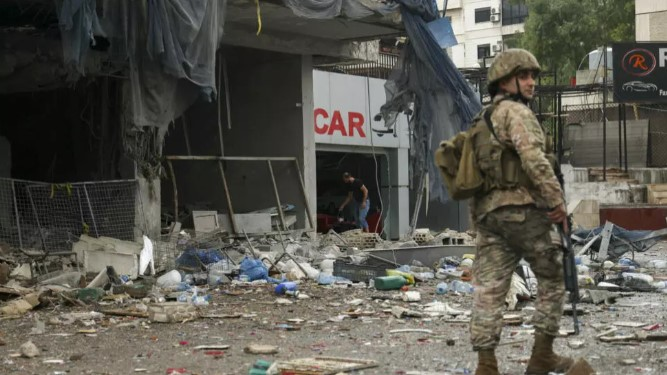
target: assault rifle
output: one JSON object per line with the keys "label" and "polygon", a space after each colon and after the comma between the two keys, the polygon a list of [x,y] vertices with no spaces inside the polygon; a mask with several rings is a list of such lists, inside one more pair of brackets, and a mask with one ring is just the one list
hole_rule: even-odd
{"label": "assault rifle", "polygon": [[[566,289],[569,293],[569,301],[572,306],[572,312],[574,329],[575,335],[579,335],[580,331],[579,323],[577,313],[577,304],[579,301],[579,292],[578,279],[575,258],[570,236],[570,232],[572,229],[572,221],[570,216],[567,216],[568,232],[566,232],[563,225],[558,227],[563,243],[563,255],[564,277],[565,285]],[[554,163],[555,174],[564,192],[564,180],[559,163]]]}
{"label": "assault rifle", "polygon": [[[580,331],[577,313],[577,304],[579,301],[579,292],[578,279],[574,253],[569,232],[565,233],[563,226],[559,226],[559,230],[563,241],[563,260],[565,285],[566,289],[569,293],[569,301],[572,306],[572,312],[574,329],[575,335],[578,335]],[[571,221],[568,215],[568,227],[571,228]]]}

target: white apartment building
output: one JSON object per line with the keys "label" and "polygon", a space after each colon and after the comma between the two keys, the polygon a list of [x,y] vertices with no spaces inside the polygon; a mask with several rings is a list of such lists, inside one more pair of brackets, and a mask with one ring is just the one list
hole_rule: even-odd
{"label": "white apartment building", "polygon": [[446,50],[458,68],[478,68],[490,65],[489,59],[484,60],[485,57],[492,57],[503,49],[512,47],[516,45],[515,35],[524,32],[524,22],[528,12],[524,2],[518,2],[507,0],[438,0],[439,9],[443,9],[446,3],[445,16],[450,19],[454,33],[459,44]]}

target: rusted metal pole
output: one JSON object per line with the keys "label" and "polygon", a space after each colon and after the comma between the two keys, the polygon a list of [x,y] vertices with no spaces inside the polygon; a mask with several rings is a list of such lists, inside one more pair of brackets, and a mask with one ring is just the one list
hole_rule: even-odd
{"label": "rusted metal pole", "polygon": [[234,217],[234,213],[230,195],[225,173],[222,161],[219,160],[218,163],[219,168],[223,184],[227,204],[228,212],[229,219],[232,226],[232,230],[234,231],[234,234],[238,234],[238,231]]}
{"label": "rusted metal pole", "polygon": [[267,163],[269,170],[272,182],[275,197],[282,229],[286,231],[287,229],[280,199],[275,178],[273,171],[272,165],[270,160],[267,160]]}
{"label": "rusted metal pole", "polygon": [[178,222],[178,191],[176,181],[176,177],[174,171],[173,165],[171,160],[167,160],[167,162],[172,182],[174,199],[174,222]]}

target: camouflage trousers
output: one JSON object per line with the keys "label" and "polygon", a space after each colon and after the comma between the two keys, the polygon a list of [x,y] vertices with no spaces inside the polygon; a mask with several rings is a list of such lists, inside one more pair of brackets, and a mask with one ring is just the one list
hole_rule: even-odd
{"label": "camouflage trousers", "polygon": [[477,253],[473,268],[474,304],[470,328],[472,345],[474,350],[495,348],[500,340],[506,296],[509,290],[513,272],[522,258],[529,262],[538,282],[538,291],[533,322],[536,330],[554,336],[558,334],[559,324],[561,318],[565,291],[562,258],[562,241],[544,212],[532,206],[508,206],[499,208],[485,215],[477,224]]}

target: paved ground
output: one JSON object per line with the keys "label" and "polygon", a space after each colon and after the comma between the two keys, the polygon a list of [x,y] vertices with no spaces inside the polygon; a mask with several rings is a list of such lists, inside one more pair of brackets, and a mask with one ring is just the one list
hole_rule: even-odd
{"label": "paved ground", "polygon": [[[0,321],[0,334],[6,345],[0,347],[0,374],[131,374],[141,368],[150,374],[166,374],[169,368],[185,368],[192,374],[246,374],[254,361],[261,358],[273,360],[317,356],[336,356],[376,360],[380,366],[357,373],[370,374],[465,374],[474,372],[475,354],[470,350],[467,323],[448,323],[445,318],[415,318],[397,319],[385,311],[396,305],[410,307],[407,302],[392,300],[372,300],[371,295],[393,296],[397,293],[352,288],[342,289],[307,284],[300,289],[313,298],[290,305],[274,305],[276,298],[266,287],[240,289],[247,294],[236,296],[224,295],[221,290],[213,291],[213,303],[204,310],[210,314],[249,314],[244,317],[203,319],[180,324],[150,323],[143,319],[112,317],[99,318],[91,327],[79,322],[68,325],[47,324],[44,334],[31,335],[36,319],[46,322],[64,313],[95,310],[95,305],[89,308],[53,306],[36,310],[20,319]],[[641,321],[647,323],[665,323],[666,293],[639,293],[634,296],[620,299],[614,306],[581,305],[591,312],[582,317],[583,331],[578,338],[564,338],[557,341],[558,350],[569,355],[586,358],[600,374],[667,374],[667,342],[647,342],[616,345],[601,343],[594,336],[599,333],[591,325],[624,321]],[[522,375],[532,342],[531,326],[507,326],[504,330],[502,342],[507,344],[498,349],[502,373]],[[423,303],[435,300],[446,302],[455,308],[468,309],[472,298],[468,295],[435,295],[435,281],[413,288],[421,293]],[[243,347],[253,343],[276,345],[281,349],[277,355],[261,356],[243,353]],[[39,357],[29,359],[12,356],[26,340],[31,340],[43,351]],[[229,344],[230,348],[214,355],[192,349],[202,344]],[[366,317],[348,318],[336,322],[328,320],[356,308],[370,313]],[[291,318],[303,319],[299,330],[287,331],[278,326]],[[390,334],[391,329],[419,328],[432,330],[433,334],[415,333]],[[584,340],[584,347],[577,349],[568,348],[567,340]],[[356,298],[364,299],[362,305],[352,306],[346,303]],[[571,318],[563,317],[562,328],[571,328]],[[642,330],[638,328],[621,328],[622,332],[633,333]],[[62,359],[64,364],[43,363],[49,359]],[[637,364],[623,365],[621,360],[634,360]],[[95,334],[79,333],[86,329],[95,329]],[[649,258],[657,256],[653,253],[642,255]],[[661,329],[652,333],[667,332]]]}

